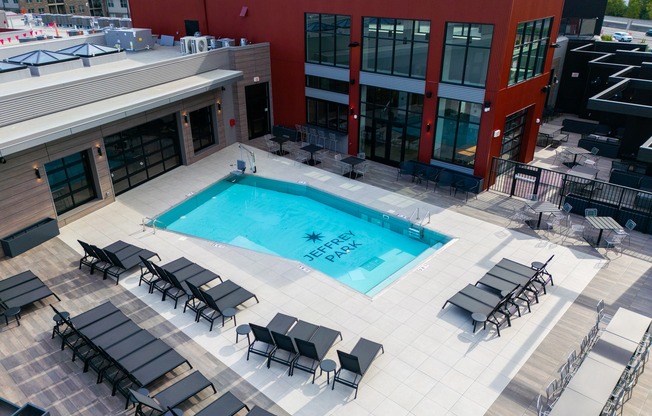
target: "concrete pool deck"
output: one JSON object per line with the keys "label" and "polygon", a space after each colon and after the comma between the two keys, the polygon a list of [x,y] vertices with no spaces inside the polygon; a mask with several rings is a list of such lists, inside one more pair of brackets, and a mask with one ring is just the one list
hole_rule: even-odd
{"label": "concrete pool deck", "polygon": [[[160,253],[164,263],[183,255],[256,293],[261,302],[248,305],[237,314],[239,323],[251,322],[265,324],[278,312],[343,331],[344,340],[336,344],[327,357],[336,358],[335,349],[349,351],[361,336],[383,344],[386,353],[378,357],[361,384],[358,399],[352,400],[352,389],[339,385],[332,391],[326,387],[323,375],[313,386],[307,373],[298,372],[292,377],[287,376],[286,368],[279,365],[266,369],[261,357],[255,356],[246,362],[246,343],[235,344],[235,331],[230,323],[209,332],[206,322],[195,323],[191,316],[138,286],[136,274],[119,279],[122,285],[290,414],[303,415],[327,414],[342,415],[424,414],[477,415],[486,412],[606,261],[599,256],[543,241],[535,237],[388,191],[323,170],[293,163],[290,159],[257,153],[257,175],[293,182],[303,181],[312,186],[391,214],[410,216],[416,207],[431,214],[431,228],[457,238],[452,245],[434,255],[379,294],[368,298],[297,262],[179,235],[162,230],[142,229],[142,217],[157,215],[229,173],[241,153],[236,146],[232,146],[191,166],[179,168],[118,197],[116,202],[63,228],[60,238],[79,252],[78,238],[102,247],[120,238]],[[453,306],[442,307],[445,301],[468,283],[474,283],[494,264],[505,257],[527,264],[535,260],[544,261],[554,253],[555,257],[549,268],[555,278],[555,284],[527,314],[513,320],[512,327],[503,329],[499,338],[493,329],[473,334],[469,315]]]}

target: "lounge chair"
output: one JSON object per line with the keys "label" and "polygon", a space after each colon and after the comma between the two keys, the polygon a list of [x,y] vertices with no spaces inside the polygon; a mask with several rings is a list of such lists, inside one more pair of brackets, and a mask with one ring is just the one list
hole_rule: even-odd
{"label": "lounge chair", "polygon": [[[211,387],[216,394],[215,386],[201,373],[196,371],[178,381],[151,397],[155,404],[158,404],[158,408],[152,408],[164,414],[164,409],[174,408],[183,402],[194,396],[206,388]],[[150,402],[144,399],[143,395],[130,389],[131,396],[138,402],[137,407],[136,414],[139,414],[139,409],[145,406],[152,407]],[[128,408],[130,401],[128,397],[125,408]]]}
{"label": "lounge chair", "polygon": [[194,416],[232,416],[236,414],[241,410],[246,408],[249,412],[249,407],[234,395],[230,392],[226,392],[226,393],[198,412]]}
{"label": "lounge chair", "polygon": [[307,372],[313,374],[312,384],[314,384],[317,369],[319,368],[319,364],[325,357],[328,352],[335,342],[338,336],[342,339],[341,332],[322,326],[320,326],[308,341],[299,339],[294,340],[300,356],[295,359],[293,369],[299,369]]}
{"label": "lounge chair", "polygon": [[[201,290],[191,282],[186,282],[186,284],[190,290],[191,294],[186,302],[184,306],[184,314],[187,308],[195,311],[196,314],[195,321],[199,322],[202,312],[209,307]],[[229,280],[227,280],[205,291],[213,299],[218,299],[225,296],[239,288],[240,286]],[[213,311],[211,308],[203,317],[211,322],[216,318],[222,315],[216,313],[220,311]]]}
{"label": "lounge chair", "polygon": [[[116,278],[116,284],[118,284],[120,276],[125,272],[137,266],[142,264],[140,259],[145,258],[158,257],[158,254],[135,246],[115,252],[113,252],[106,249],[102,250],[104,254],[112,265],[104,269],[103,276],[104,281],[109,275]],[[143,271],[141,271],[142,276]]]}
{"label": "lounge chair", "polygon": [[268,411],[257,406],[254,406],[247,414],[247,416],[275,416],[274,414]]}
{"label": "lounge chair", "polygon": [[266,367],[270,368],[272,360],[273,361],[289,366],[288,375],[292,376],[293,366],[295,361],[298,357],[299,353],[293,339],[309,340],[317,330],[318,326],[308,322],[299,320],[286,335],[275,331],[271,331],[272,337],[276,346],[269,356]]}
{"label": "lounge chair", "polygon": [[[157,265],[142,257],[141,258],[141,262],[145,265],[146,271],[142,273],[139,283],[139,287],[144,282],[149,285],[149,293],[153,293],[154,286],[161,278],[158,271],[155,267]],[[157,266],[174,272],[193,263],[184,257],[181,257],[163,266]]]}
{"label": "lounge chair", "polygon": [[[264,356],[267,360],[276,347],[276,345],[271,333],[272,331],[281,334],[287,334],[291,327],[297,322],[297,318],[280,313],[277,313],[273,319],[266,326],[262,326],[251,323],[249,324],[253,334],[254,338],[253,342],[249,345],[247,353],[247,361],[251,353]],[[257,344],[263,344],[263,348],[257,348]]]}
{"label": "lounge chair", "polygon": [[554,257],[553,254],[545,263],[533,262],[530,266],[537,271],[537,275],[535,278],[536,281],[542,285],[544,293],[547,294],[546,287],[549,282],[553,287],[554,285],[552,274],[547,270],[547,266]]}
{"label": "lounge chair", "polygon": [[21,308],[25,306],[41,300],[50,296],[53,296],[60,301],[59,297],[48,288],[30,269],[26,271],[7,278],[0,281],[0,310],[12,308]]}
{"label": "lounge chair", "polygon": [[[511,327],[511,322],[509,317],[509,313],[505,311],[506,303],[511,300],[512,292],[504,297],[495,294],[491,292],[470,284],[448,299],[442,307],[442,309],[449,303],[467,311],[471,314],[480,314],[486,317],[485,321],[495,325],[499,336],[500,336],[499,328],[506,322]],[[475,321],[473,323],[475,328]]]}
{"label": "lounge chair", "polygon": [[[332,388],[334,390],[336,382],[346,385],[355,389],[355,394],[354,399],[357,398],[358,386],[363,377],[380,351],[384,354],[384,349],[383,345],[361,337],[349,354],[339,350],[337,352],[340,364],[340,368],[335,373]],[[348,377],[344,377],[347,371],[355,376],[352,380]]]}

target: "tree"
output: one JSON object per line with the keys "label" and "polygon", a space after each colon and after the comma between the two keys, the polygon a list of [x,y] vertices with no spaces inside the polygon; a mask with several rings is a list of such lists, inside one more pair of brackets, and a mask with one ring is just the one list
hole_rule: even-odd
{"label": "tree", "polygon": [[625,15],[625,17],[633,19],[639,19],[641,16],[643,9],[643,1],[641,0],[630,0]]}
{"label": "tree", "polygon": [[609,16],[615,16],[620,17],[624,16],[627,8],[625,4],[624,0],[608,0],[606,9],[605,14]]}

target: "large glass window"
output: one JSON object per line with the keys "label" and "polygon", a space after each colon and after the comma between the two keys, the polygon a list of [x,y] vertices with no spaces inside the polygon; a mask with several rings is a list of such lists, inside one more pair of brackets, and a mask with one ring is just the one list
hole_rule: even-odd
{"label": "large glass window", "polygon": [[432,158],[472,168],[474,165],[482,107],[481,104],[451,99],[440,98],[439,101],[433,153]]}
{"label": "large glass window", "polygon": [[504,132],[501,148],[501,158],[509,160],[519,160],[520,153],[523,135],[525,128],[527,109],[516,112],[506,117]]}
{"label": "large glass window", "polygon": [[97,195],[91,171],[89,156],[89,151],[83,151],[45,164],[45,169],[57,214],[60,215],[96,198]]}
{"label": "large glass window", "polygon": [[365,17],[363,21],[362,70],[367,71],[421,79],[425,79],[427,60],[428,45],[430,32],[430,22],[400,19]]}
{"label": "large glass window", "polygon": [[194,152],[197,152],[216,143],[213,122],[213,107],[207,107],[192,111],[189,113]]}
{"label": "large glass window", "polygon": [[306,115],[307,123],[332,130],[344,133],[348,133],[348,109],[347,105],[337,103],[308,97],[306,99],[306,107],[307,113]]}
{"label": "large glass window", "polygon": [[551,28],[552,18],[548,18],[527,22],[523,22],[518,24],[514,47],[511,67],[510,72],[509,85],[521,82],[543,73],[544,66],[548,47]]}
{"label": "large glass window", "polygon": [[306,75],[306,86],[312,88],[344,94],[348,94],[349,90],[349,86],[348,82],[336,80],[328,78],[320,77],[316,76]]}
{"label": "large glass window", "polygon": [[493,25],[486,25],[470,23],[447,23],[446,34],[442,64],[441,78],[442,82],[479,87],[485,87],[493,34]]}
{"label": "large glass window", "polygon": [[177,123],[176,115],[172,114],[104,138],[107,155],[115,194],[117,195],[170,170],[181,164]]}
{"label": "large glass window", "polygon": [[306,55],[306,62],[348,68],[349,64],[350,22],[350,16],[326,14],[305,13],[305,33]]}
{"label": "large glass window", "polygon": [[422,125],[423,95],[401,91],[363,85],[361,89],[360,124],[360,149],[365,152],[366,157],[379,162],[391,165],[397,165],[404,160],[417,159]]}

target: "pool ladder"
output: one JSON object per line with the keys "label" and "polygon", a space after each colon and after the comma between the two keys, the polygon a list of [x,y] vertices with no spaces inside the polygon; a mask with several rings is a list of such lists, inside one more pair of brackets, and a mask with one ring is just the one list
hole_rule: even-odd
{"label": "pool ladder", "polygon": [[412,214],[409,219],[410,226],[408,228],[408,236],[419,240],[423,238],[424,234],[424,223],[429,224],[430,222],[430,212],[428,211],[422,219],[420,216],[420,209],[416,208]]}
{"label": "pool ladder", "polygon": [[166,225],[155,217],[144,216],[141,223],[142,224],[143,230],[141,231],[145,232],[147,227],[147,223],[150,222],[153,230],[153,234],[157,233],[156,232],[156,223],[158,222],[164,226]]}

